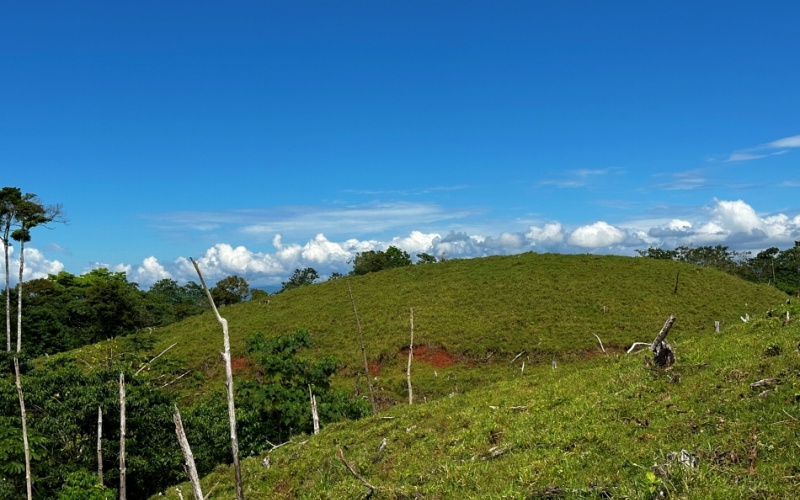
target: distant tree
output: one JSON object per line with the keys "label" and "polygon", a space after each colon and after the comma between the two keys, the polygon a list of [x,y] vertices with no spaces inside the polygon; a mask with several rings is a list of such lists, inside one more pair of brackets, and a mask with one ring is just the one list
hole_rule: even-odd
{"label": "distant tree", "polygon": [[390,246],[385,252],[387,259],[388,268],[404,267],[412,264],[410,256],[408,253],[394,246]]}
{"label": "distant tree", "polygon": [[260,289],[256,289],[254,288],[250,290],[250,301],[262,301],[266,299],[270,295],[267,291]]}
{"label": "distant tree", "polygon": [[287,281],[282,283],[282,287],[278,293],[282,292],[303,286],[311,285],[312,284],[319,279],[319,275],[315,269],[310,267],[302,269],[295,269],[295,270],[291,278]]}
{"label": "distant tree", "polygon": [[392,268],[408,266],[412,264],[410,257],[408,253],[394,246],[390,246],[386,251],[379,251],[373,250],[357,253],[353,261],[353,266],[352,274],[356,275],[360,275]]}
{"label": "distant tree", "polygon": [[191,281],[181,287],[176,281],[171,279],[163,279],[154,283],[146,293],[156,307],[166,305],[170,311],[168,317],[162,317],[156,322],[162,326],[201,313],[207,304],[205,295],[200,285]]}
{"label": "distant tree", "polygon": [[246,300],[250,293],[249,283],[244,278],[237,276],[229,276],[219,281],[210,291],[216,305],[228,305],[240,303]]}
{"label": "distant tree", "polygon": [[436,257],[430,254],[426,253],[419,253],[421,254],[416,254],[417,259],[417,264],[421,264],[436,263],[437,261]]}
{"label": "distant tree", "polygon": [[636,250],[636,253],[640,255],[638,256],[655,259],[671,260],[675,260],[677,256],[677,251],[673,250],[666,250],[661,248],[651,247],[646,250]]}
{"label": "distant tree", "polygon": [[345,275],[339,272],[332,272],[327,281],[331,281],[345,277]]}

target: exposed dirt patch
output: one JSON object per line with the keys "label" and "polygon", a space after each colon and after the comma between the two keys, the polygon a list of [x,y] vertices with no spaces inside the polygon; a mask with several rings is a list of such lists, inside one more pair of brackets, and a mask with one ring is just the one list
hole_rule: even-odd
{"label": "exposed dirt patch", "polygon": [[244,357],[231,357],[231,367],[233,372],[236,372],[246,370],[250,367],[249,361]]}
{"label": "exposed dirt patch", "polygon": [[[445,367],[453,365],[455,362],[455,357],[442,347],[430,347],[426,345],[419,345],[414,347],[413,352],[413,358],[419,361],[428,363],[435,367]],[[408,356],[409,349],[407,347],[400,350],[400,354],[404,357]]]}
{"label": "exposed dirt patch", "polygon": [[381,366],[379,362],[373,362],[368,364],[368,370],[371,375],[376,376],[380,375],[381,370]]}

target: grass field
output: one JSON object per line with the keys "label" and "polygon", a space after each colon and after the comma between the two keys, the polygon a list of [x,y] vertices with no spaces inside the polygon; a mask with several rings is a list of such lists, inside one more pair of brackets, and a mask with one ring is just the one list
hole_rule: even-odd
{"label": "grass field", "polygon": [[[506,380],[482,385],[474,390],[422,404],[394,406],[375,417],[325,427],[319,436],[296,436],[290,444],[244,461],[245,492],[252,498],[361,498],[369,491],[345,467],[337,456],[338,450],[376,490],[375,498],[654,498],[661,491],[674,498],[794,498],[800,483],[800,354],[797,349],[800,331],[795,323],[783,328],[780,318],[761,318],[731,326],[719,335],[684,336],[673,341],[678,361],[669,371],[644,366],[641,354],[613,353],[561,364],[554,370],[550,365],[504,371]],[[212,498],[232,498],[232,470],[222,467],[202,481],[206,492],[214,486]],[[668,457],[685,450],[697,459],[695,468]],[[750,386],[763,378],[781,381],[766,392]],[[262,465],[267,455],[272,466]],[[178,498],[173,490],[166,498]],[[387,447],[378,451],[385,438]]]}

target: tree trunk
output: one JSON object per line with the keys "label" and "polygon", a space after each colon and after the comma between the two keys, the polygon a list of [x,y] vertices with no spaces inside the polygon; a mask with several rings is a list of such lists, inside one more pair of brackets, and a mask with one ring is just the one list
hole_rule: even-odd
{"label": "tree trunk", "polygon": [[667,368],[672,365],[675,361],[674,353],[671,347],[665,340],[668,333],[676,319],[674,315],[670,315],[656,338],[652,344],[651,348],[654,358],[653,360],[658,367]]}
{"label": "tree trunk", "polygon": [[98,407],[97,437],[97,448],[98,478],[101,485],[104,483],[103,468],[102,443],[102,407]]}
{"label": "tree trunk", "polygon": [[8,231],[6,231],[3,242],[4,246],[5,272],[5,279],[6,321],[7,348],[7,352],[11,352],[11,312],[10,281],[10,272],[8,245]]}
{"label": "tree trunk", "polygon": [[20,243],[19,270],[19,280],[17,286],[18,295],[17,306],[17,343],[16,352],[20,353],[21,349],[22,323],[22,304],[23,300],[22,295],[24,264],[24,238]]}
{"label": "tree trunk", "polygon": [[177,437],[185,459],[187,472],[191,483],[193,492],[195,499],[202,500],[204,499],[200,484],[200,481],[193,456],[184,430],[180,413],[176,404],[175,406],[174,421],[176,428]]}
{"label": "tree trunk", "polygon": [[411,364],[413,356],[414,323],[413,308],[410,308],[410,329],[411,329],[408,361],[407,370],[407,374],[408,396],[409,404],[413,404],[413,395],[411,377]]}
{"label": "tree trunk", "polygon": [[25,470],[27,499],[29,500],[33,499],[32,494],[31,469],[30,462],[30,452],[27,431],[27,420],[19,366],[18,358],[14,357],[15,379],[20,406],[22,427],[23,440],[25,463]]}
{"label": "tree trunk", "polygon": [[210,304],[223,330],[223,343],[224,351],[222,355],[225,365],[227,396],[229,414],[230,434],[236,485],[236,496],[237,500],[243,500],[244,496],[243,491],[239,458],[239,451],[237,433],[237,426],[235,413],[234,392],[232,373],[230,347],[230,343],[227,320],[220,315],[209,290],[203,278],[198,265],[194,259],[190,259],[195,268]]}
{"label": "tree trunk", "polygon": [[126,425],[126,396],[125,389],[124,374],[120,372],[119,384],[120,406],[120,440],[119,463],[119,500],[126,500],[126,454],[125,447]]}
{"label": "tree trunk", "polygon": [[351,288],[348,282],[348,290],[353,308],[358,331],[366,379],[368,387],[371,406],[373,411],[373,415],[377,414],[377,407],[374,395],[374,389],[370,379],[369,369],[368,364],[363,337],[362,330]]}

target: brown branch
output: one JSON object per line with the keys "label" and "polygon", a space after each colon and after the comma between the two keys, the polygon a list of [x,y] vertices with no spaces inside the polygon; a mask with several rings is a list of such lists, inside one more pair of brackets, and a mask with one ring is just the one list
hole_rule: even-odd
{"label": "brown branch", "polygon": [[348,463],[343,454],[342,449],[339,449],[337,453],[340,459],[352,475],[360,481],[365,487],[369,489],[368,498],[374,494],[376,487],[372,485],[368,482],[359,474],[355,470],[352,466]]}

